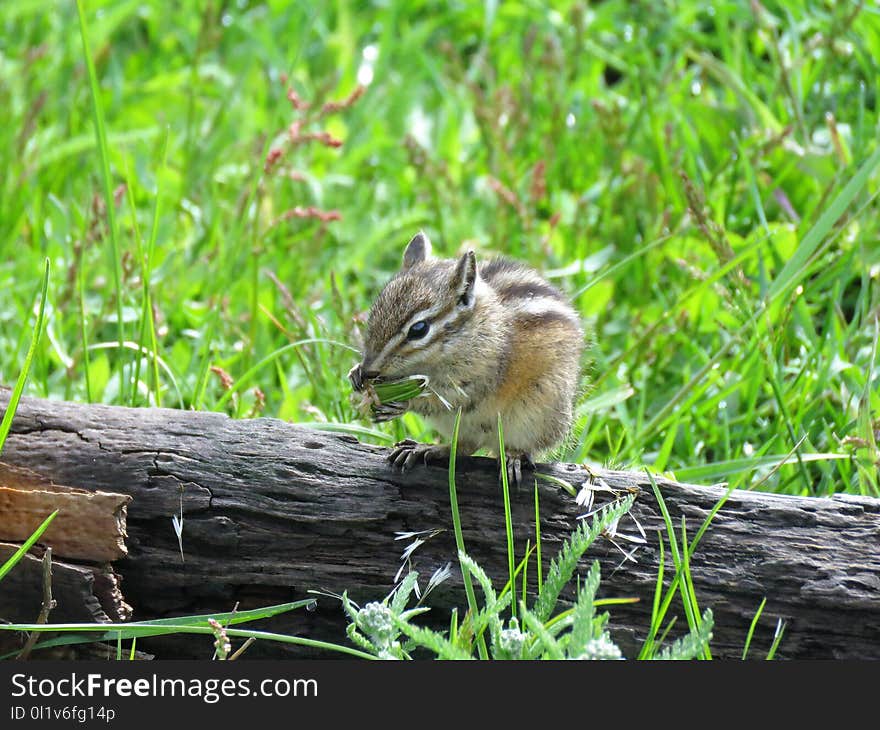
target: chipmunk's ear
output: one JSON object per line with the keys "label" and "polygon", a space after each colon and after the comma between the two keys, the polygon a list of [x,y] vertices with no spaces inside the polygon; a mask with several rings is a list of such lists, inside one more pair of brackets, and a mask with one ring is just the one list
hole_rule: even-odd
{"label": "chipmunk's ear", "polygon": [[452,281],[452,286],[456,295],[457,302],[460,306],[471,308],[474,303],[474,290],[476,278],[476,258],[473,250],[468,250],[457,262]]}
{"label": "chipmunk's ear", "polygon": [[432,249],[431,243],[428,237],[423,231],[419,231],[409,242],[404,252],[403,259],[402,269],[407,270],[431,257]]}

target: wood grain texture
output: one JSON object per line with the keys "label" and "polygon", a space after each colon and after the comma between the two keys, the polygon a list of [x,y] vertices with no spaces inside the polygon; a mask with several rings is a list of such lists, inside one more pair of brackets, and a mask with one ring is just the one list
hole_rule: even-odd
{"label": "wood grain texture", "polygon": [[[138,619],[228,610],[238,601],[242,609],[308,597],[310,589],[349,594],[356,601],[380,600],[392,586],[406,541],[395,540],[396,533],[441,530],[414,553],[411,563],[425,579],[438,567],[452,561],[454,576],[431,595],[431,617],[440,625],[448,624],[449,608],[464,605],[451,528],[446,468],[426,466],[405,475],[391,473],[384,460],[387,451],[344,436],[297,427],[273,419],[233,420],[219,414],[85,405],[25,398],[21,402],[2,458],[65,484],[123,493],[133,497],[128,509],[129,557],[115,564],[124,577],[123,590]],[[767,652],[778,618],[787,624],[780,657],[880,657],[880,501],[860,497],[804,498],[734,491],[706,533],[691,564],[699,606],[713,608],[716,624],[712,646],[715,656],[739,656],[753,615],[764,596],[768,600],[752,645],[756,654]],[[646,633],[658,566],[658,536],[666,532],[646,476],[637,472],[602,471],[601,478],[614,489],[638,491],[633,513],[647,531],[648,543],[637,552],[637,563],[621,563],[621,552],[607,540],[599,540],[582,564],[600,560],[603,596],[638,596],[640,602],[611,610],[613,633],[630,656]],[[495,461],[479,458],[460,459],[457,480],[464,538],[468,551],[501,586],[507,571],[503,508]],[[292,613],[262,624],[266,628],[344,643],[345,620],[335,599],[319,597],[317,611]],[[577,523],[581,509],[558,486],[540,485],[541,534],[546,562]],[[657,480],[676,527],[684,517],[691,537],[725,490]],[[527,540],[534,542],[534,496],[530,489],[513,495],[512,508],[517,554],[523,554]],[[145,639],[143,649],[164,656],[210,657],[209,638]],[[578,485],[590,477],[580,465],[539,465],[539,470]],[[306,656],[301,649],[257,644],[246,656]],[[184,561],[170,520],[182,508]],[[672,604],[680,626],[686,623],[679,603]],[[9,395],[0,389],[0,414]]]}
{"label": "wood grain texture", "polygon": [[125,538],[126,506],[131,498],[125,495],[91,491],[63,486],[29,470],[0,463],[0,540],[23,543],[33,532],[56,508],[59,512],[44,534],[43,542],[52,545],[56,557],[97,562],[114,560],[126,555]]}
{"label": "wood grain texture", "polygon": [[[53,559],[51,581],[53,598],[56,602],[50,613],[48,623],[105,623],[127,621],[131,618],[132,608],[125,601],[120,590],[120,579],[108,565],[95,566],[81,565]],[[42,549],[35,548],[20,560],[4,578],[0,587],[0,616],[6,623],[34,623],[40,612],[43,600],[42,579]],[[35,658],[90,658],[100,656],[111,650],[93,645],[76,645],[71,647],[33,650],[31,656]],[[0,636],[0,655],[18,654],[25,644],[27,635],[20,632],[1,631]],[[0,565],[19,548],[16,544],[0,543]],[[54,634],[41,634],[39,640],[49,639]]]}
{"label": "wood grain texture", "polygon": [[[126,604],[120,591],[119,578],[108,566],[86,566],[52,559],[52,594],[57,603],[50,616],[50,623],[127,621],[131,616],[131,607]],[[3,579],[0,595],[0,615],[4,620],[15,623],[33,623],[39,614],[43,597],[41,551],[35,550],[37,556],[28,553]],[[0,543],[0,564],[12,555],[19,546],[14,544]]]}

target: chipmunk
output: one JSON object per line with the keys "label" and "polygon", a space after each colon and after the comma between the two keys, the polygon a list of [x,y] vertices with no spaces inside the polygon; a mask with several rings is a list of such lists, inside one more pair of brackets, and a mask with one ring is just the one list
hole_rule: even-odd
{"label": "chipmunk", "polygon": [[[419,231],[406,246],[401,270],[386,284],[369,312],[362,361],[353,367],[348,376],[356,392],[377,376],[390,379],[416,374],[428,375],[432,393],[407,402],[410,409],[428,418],[440,431],[451,435],[458,407],[462,408],[458,450],[469,454],[483,447],[498,455],[497,418],[501,416],[507,462],[505,466],[513,483],[521,483],[523,467],[532,467],[531,456],[559,444],[570,430],[584,336],[577,314],[564,295],[535,271],[515,261],[499,258],[480,263],[471,249],[457,259],[435,258],[428,237]],[[406,441],[398,443],[388,457],[393,468],[405,471],[422,462],[448,460],[450,447]]]}

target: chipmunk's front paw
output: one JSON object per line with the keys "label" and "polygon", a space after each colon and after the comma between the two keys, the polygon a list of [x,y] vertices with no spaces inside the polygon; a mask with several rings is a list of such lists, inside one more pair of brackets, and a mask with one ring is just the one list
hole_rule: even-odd
{"label": "chipmunk's front paw", "polygon": [[441,446],[419,443],[411,439],[407,439],[397,443],[387,458],[392,468],[397,471],[404,472],[410,470],[419,463],[423,463],[448,461],[450,451],[448,446]]}
{"label": "chipmunk's front paw", "polygon": [[522,485],[522,473],[523,469],[530,470],[534,470],[534,465],[529,455],[525,453],[520,454],[506,454],[506,464],[501,467],[499,459],[499,483],[502,479],[502,469],[506,468],[508,480],[508,484],[512,484],[519,489]]}

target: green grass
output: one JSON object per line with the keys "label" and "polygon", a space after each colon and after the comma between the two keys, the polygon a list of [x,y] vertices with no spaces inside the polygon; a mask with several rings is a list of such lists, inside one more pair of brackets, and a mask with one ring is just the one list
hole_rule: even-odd
{"label": "green grass", "polygon": [[[878,368],[880,129],[880,11],[870,3],[766,2],[757,13],[747,0],[718,3],[470,3],[236,3],[82,2],[82,36],[75,2],[0,3],[0,167],[0,383],[12,385],[25,367],[37,287],[47,258],[51,263],[44,332],[33,353],[24,394],[110,403],[187,407],[324,424],[355,424],[363,438],[434,437],[415,415],[375,427],[355,416],[346,375],[355,360],[360,316],[398,264],[404,244],[419,227],[427,230],[439,252],[451,255],[467,242],[482,256],[504,253],[536,265],[574,297],[593,340],[573,434],[559,458],[630,465],[794,494],[877,493]],[[370,81],[363,96],[342,109],[322,109],[325,102],[347,100],[360,79]],[[285,141],[293,122],[301,123],[296,144]]]}

